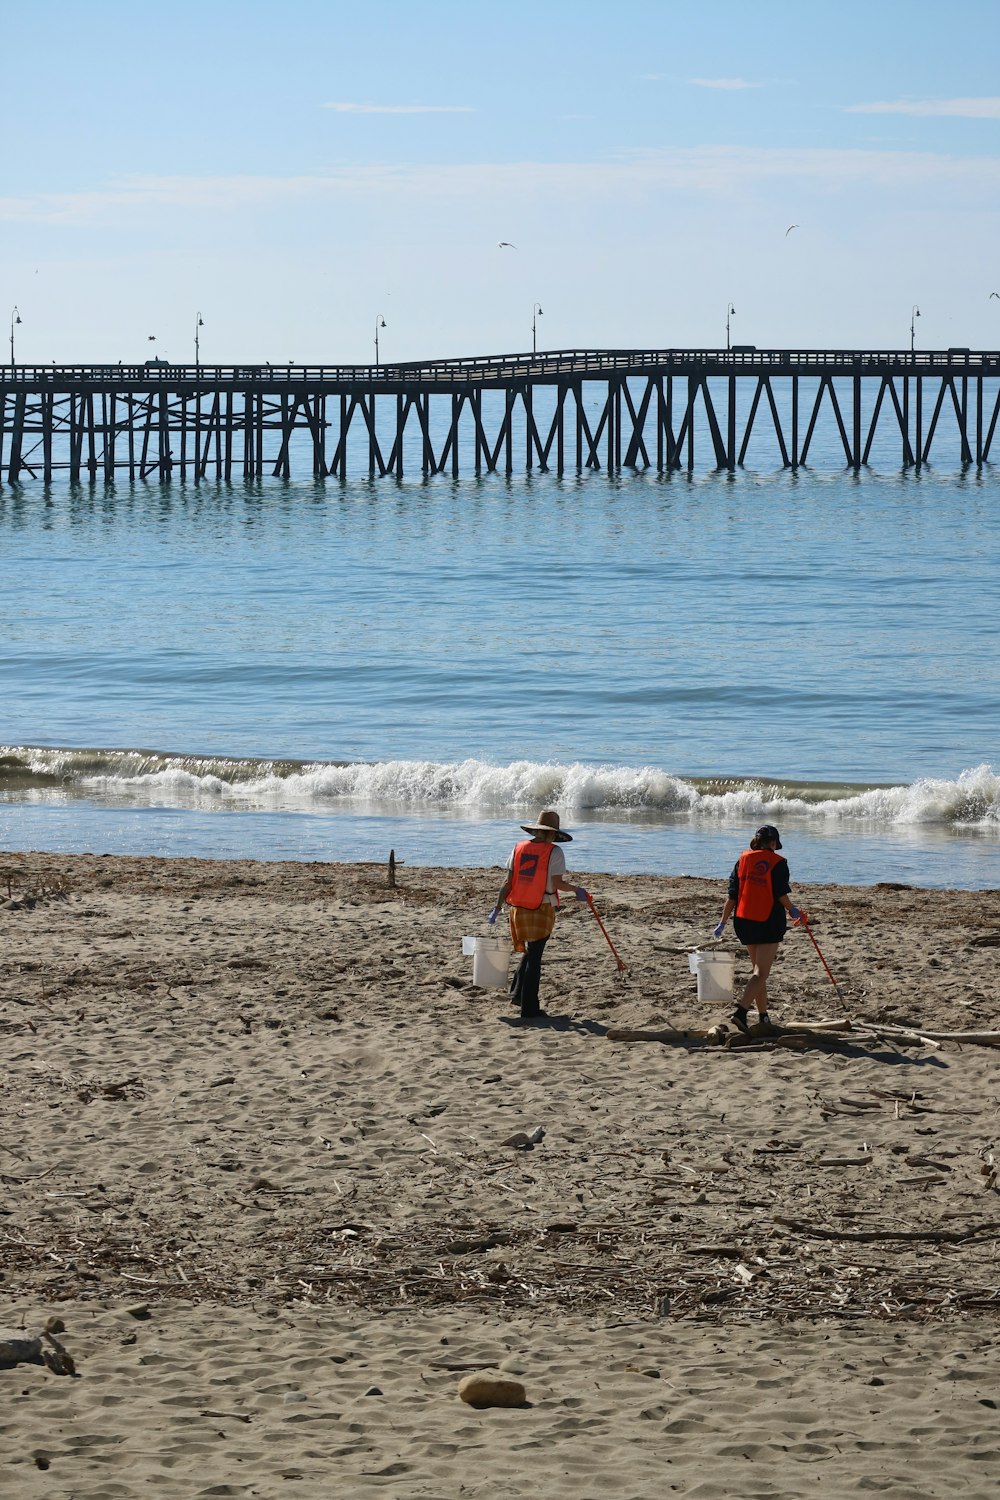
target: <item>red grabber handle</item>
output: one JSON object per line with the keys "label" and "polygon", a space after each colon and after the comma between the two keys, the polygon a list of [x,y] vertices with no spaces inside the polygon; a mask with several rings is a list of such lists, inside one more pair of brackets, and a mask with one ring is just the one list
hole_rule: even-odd
{"label": "red grabber handle", "polygon": [[627,972],[627,967],[618,955],[601,919],[594,906],[593,900],[592,896],[588,892],[587,901],[589,906],[615,958],[619,971],[623,973]]}
{"label": "red grabber handle", "polygon": [[800,917],[793,925],[801,925],[807,933],[834,987],[837,988],[837,983],[829,967],[809,926],[807,914],[803,913]]}

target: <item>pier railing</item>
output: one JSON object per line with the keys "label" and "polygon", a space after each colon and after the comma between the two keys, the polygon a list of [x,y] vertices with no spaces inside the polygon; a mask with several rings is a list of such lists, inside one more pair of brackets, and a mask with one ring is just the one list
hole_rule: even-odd
{"label": "pier railing", "polygon": [[690,373],[713,375],[851,375],[969,373],[1000,373],[1000,352],[953,348],[939,351],[759,349],[739,346],[732,349],[672,349],[566,350],[383,363],[377,365],[272,363],[196,364],[152,360],[130,364],[88,363],[0,366],[0,387],[66,384],[125,387],[148,382],[156,385],[197,382],[205,386],[251,381],[271,385],[298,382],[336,387],[363,384],[379,389],[414,383],[422,385],[496,383],[529,378],[541,382],[570,377],[599,379],[609,374]]}

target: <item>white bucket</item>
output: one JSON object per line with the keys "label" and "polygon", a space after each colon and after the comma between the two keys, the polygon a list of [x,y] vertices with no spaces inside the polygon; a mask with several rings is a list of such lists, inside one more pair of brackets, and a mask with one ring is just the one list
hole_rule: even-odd
{"label": "white bucket", "polygon": [[508,970],[510,951],[508,942],[501,937],[491,936],[477,936],[474,940],[473,971],[473,983],[476,987],[487,988],[506,988],[508,983]]}
{"label": "white bucket", "polygon": [[689,954],[690,971],[697,976],[697,997],[699,1001],[718,1002],[732,1001],[735,967],[735,958],[731,953],[699,951]]}
{"label": "white bucket", "polygon": [[462,950],[463,956],[474,956],[476,949],[476,944],[477,940],[475,936],[466,935],[462,937]]}

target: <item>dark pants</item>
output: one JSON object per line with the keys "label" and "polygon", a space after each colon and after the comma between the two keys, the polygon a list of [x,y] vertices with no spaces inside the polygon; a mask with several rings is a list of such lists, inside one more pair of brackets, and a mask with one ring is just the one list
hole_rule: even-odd
{"label": "dark pants", "polygon": [[543,951],[548,939],[544,938],[536,941],[530,941],[525,944],[525,951],[514,974],[511,986],[511,998],[519,1004],[522,1018],[531,1018],[540,1014],[539,999],[539,989]]}

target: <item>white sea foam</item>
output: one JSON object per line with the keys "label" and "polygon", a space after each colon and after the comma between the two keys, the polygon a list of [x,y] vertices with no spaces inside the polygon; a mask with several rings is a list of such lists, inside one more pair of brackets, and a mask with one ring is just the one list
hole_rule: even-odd
{"label": "white sea foam", "polygon": [[955,778],[925,778],[906,785],[862,788],[825,783],[769,783],[755,778],[698,779],[679,776],[659,768],[520,760],[500,765],[477,759],[454,762],[399,760],[353,764],[277,762],[177,756],[137,750],[95,751],[0,747],[8,799],[26,779],[36,800],[57,783],[60,796],[77,794],[179,807],[237,806],[247,810],[325,811],[337,806],[446,811],[493,817],[552,805],[568,816],[605,814],[651,821],[691,821],[729,825],[759,818],[794,818],[797,823],[863,828],[944,825],[985,829],[1000,828],[1000,774],[988,763],[963,771]]}
{"label": "white sea foam", "polygon": [[433,805],[497,813],[511,806],[531,808],[544,804],[580,811],[616,809],[673,813],[690,809],[699,797],[692,783],[652,768],[595,767],[524,761],[499,766],[472,759],[457,763],[394,761],[348,766],[308,766],[296,777],[263,780],[248,790],[297,796],[303,793],[320,800],[348,799],[379,803]]}

